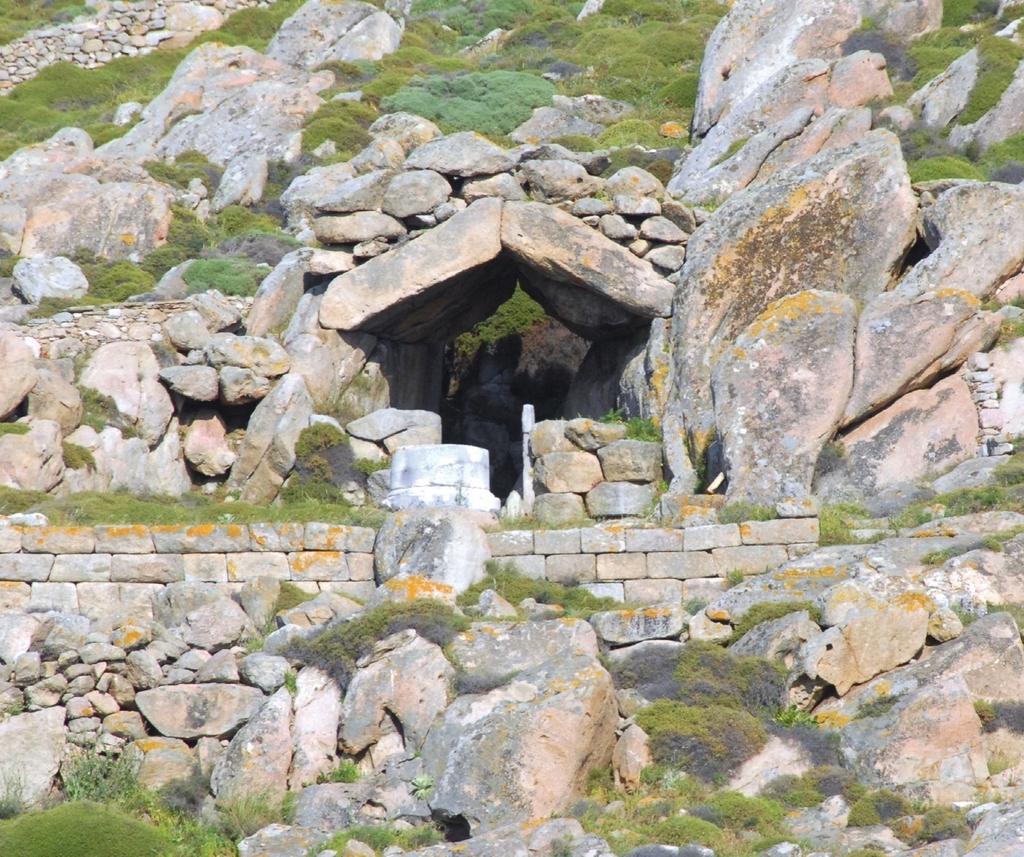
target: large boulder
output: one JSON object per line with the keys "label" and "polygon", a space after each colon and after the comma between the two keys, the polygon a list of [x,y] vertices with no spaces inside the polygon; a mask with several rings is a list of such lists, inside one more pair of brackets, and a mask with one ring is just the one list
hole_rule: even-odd
{"label": "large boulder", "polygon": [[420,237],[337,278],[331,283],[320,307],[320,323],[327,328],[378,333],[407,342],[444,341],[474,322],[486,318],[511,295],[515,280],[494,263],[500,253],[502,201],[484,198]]}
{"label": "large boulder", "polygon": [[0,364],[6,368],[0,376],[0,420],[5,420],[17,410],[37,381],[37,372],[35,364],[35,356],[30,348],[21,337],[11,331],[0,331]]}
{"label": "large boulder", "polygon": [[769,306],[733,343],[715,367],[712,380],[716,421],[724,449],[731,498],[758,503],[772,503],[783,497],[802,497],[808,495],[819,454],[839,424],[854,376],[853,349],[857,307],[850,297],[830,292],[806,291],[782,299]]}
{"label": "large boulder", "polygon": [[324,103],[317,93],[331,85],[333,74],[303,72],[245,46],[232,47],[213,42],[198,47],[180,64],[164,91],[145,108],[138,123],[125,135],[98,150],[104,155],[143,161],[177,156],[192,150],[201,152],[211,161],[224,167],[238,155],[263,155],[273,160],[293,161],[300,155],[302,128],[306,119]]}
{"label": "large boulder", "polygon": [[0,486],[32,491],[50,491],[59,483],[65,470],[62,454],[62,434],[60,424],[50,420],[33,420],[28,427],[28,432],[24,434],[6,433],[0,436]]}
{"label": "large boulder", "polygon": [[168,737],[191,739],[207,736],[219,738],[228,737],[260,710],[266,699],[259,689],[241,685],[211,683],[207,684],[184,684],[159,687],[137,693],[135,699],[138,709],[157,732]]}
{"label": "large boulder", "polygon": [[30,806],[37,806],[49,798],[55,777],[63,759],[67,736],[65,729],[65,709],[59,705],[38,711],[16,715],[0,722],[0,744],[4,749],[0,756],[0,782],[5,783],[5,796],[10,797],[9,790],[14,789],[16,796]]}
{"label": "large boulder", "polygon": [[430,730],[421,756],[436,785],[429,802],[433,812],[444,818],[462,818],[473,832],[549,816],[565,809],[581,789],[590,770],[610,764],[618,716],[611,676],[592,657],[561,657],[519,674],[508,684],[482,694],[467,695],[456,700]]}
{"label": "large boulder", "polygon": [[37,304],[46,298],[59,299],[74,299],[83,297],[88,292],[89,284],[81,270],[75,263],[63,256],[39,257],[23,259],[16,264],[13,271],[14,289],[26,303]]}
{"label": "large boulder", "polygon": [[113,401],[121,418],[152,448],[162,440],[174,410],[169,395],[159,378],[160,366],[149,344],[138,342],[109,342],[93,352],[81,376],[80,386],[92,389]]}
{"label": "large boulder", "polygon": [[237,452],[237,457],[228,480],[229,487],[239,490],[243,499],[248,502],[265,503],[274,500],[295,462],[295,445],[301,432],[308,426],[313,410],[312,402],[300,375],[289,374],[281,378],[269,395],[259,403],[251,416],[244,439]]}
{"label": "large boulder", "polygon": [[591,338],[623,332],[641,326],[651,318],[669,316],[673,287],[647,263],[566,212],[541,203],[507,202],[502,215],[501,242],[526,273],[524,287],[554,315],[573,330]]}
{"label": "large boulder", "polygon": [[979,54],[976,48],[957,58],[941,73],[927,83],[907,100],[907,107],[919,109],[922,123],[931,128],[944,128],[953,122],[967,105],[977,80],[979,69]]}
{"label": "large boulder", "polygon": [[[407,753],[418,753],[433,721],[447,707],[449,688],[456,673],[439,647],[418,636],[414,631],[404,631],[380,641],[349,684],[341,710],[340,745],[346,753],[357,755],[369,749],[375,766],[388,756],[387,749]],[[381,750],[374,747],[389,739],[393,747]]]}
{"label": "large boulder", "polygon": [[[845,294],[856,300],[867,300],[887,289],[916,234],[916,205],[897,137],[880,129],[845,148],[829,150],[728,199],[690,239],[676,294],[672,329],[674,386],[669,412],[682,416],[689,430],[703,442],[713,425],[709,379],[712,369],[733,340],[773,301],[797,292],[817,289]],[[871,248],[871,252],[850,252],[853,247]]]}
{"label": "large boulder", "polygon": [[76,387],[64,378],[54,364],[42,363],[37,367],[35,383],[30,390],[27,401],[28,415],[34,419],[54,421],[59,424],[64,435],[70,434],[80,425],[84,409],[81,395]]}
{"label": "large boulder", "polygon": [[331,62],[378,61],[398,48],[403,32],[403,25],[373,5],[355,0],[309,0],[283,23],[267,48],[267,56],[290,65],[312,70]]}
{"label": "large boulder", "polygon": [[444,585],[457,594],[462,592],[483,578],[485,562],[490,558],[489,542],[475,514],[455,509],[436,509],[411,512],[401,512],[391,515],[380,528],[374,549],[376,583],[381,584],[396,578],[419,577]]}
{"label": "large boulder", "polygon": [[321,670],[313,667],[305,667],[297,675],[294,704],[293,736],[294,740],[290,786],[293,790],[315,783],[321,775],[329,774],[337,765],[338,733],[341,720],[341,695],[337,684]]}
{"label": "large boulder", "polygon": [[243,797],[266,796],[273,800],[283,798],[288,788],[288,776],[292,758],[292,697],[287,688],[282,687],[264,703],[257,713],[237,732],[213,768],[210,785],[214,795],[222,801],[238,800]]}

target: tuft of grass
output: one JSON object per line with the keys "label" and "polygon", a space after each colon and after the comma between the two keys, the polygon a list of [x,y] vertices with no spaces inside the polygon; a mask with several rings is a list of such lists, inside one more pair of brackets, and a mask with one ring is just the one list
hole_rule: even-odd
{"label": "tuft of grass", "polygon": [[597,597],[584,588],[570,587],[549,581],[532,579],[520,574],[508,563],[502,563],[493,560],[486,562],[486,577],[458,597],[459,606],[464,607],[476,605],[483,590],[492,589],[515,606],[528,597],[540,603],[562,605],[567,615],[585,619],[599,611],[621,609],[624,605],[612,599]]}
{"label": "tuft of grass", "polygon": [[376,642],[402,630],[413,629],[421,636],[441,646],[447,645],[456,635],[469,627],[468,620],[448,606],[432,600],[420,600],[407,604],[386,604],[364,611],[348,621],[326,627],[311,638],[294,642],[289,648],[287,656],[318,667],[332,676],[343,690],[347,687],[355,668],[356,661],[371,652]]}
{"label": "tuft of grass", "polygon": [[267,273],[267,269],[246,259],[235,258],[207,259],[192,261],[182,276],[187,285],[190,294],[196,294],[216,289],[228,296],[253,296]]}
{"label": "tuft of grass", "polygon": [[776,714],[773,718],[773,721],[786,728],[801,727],[811,728],[815,729],[819,727],[818,721],[809,713],[800,709],[795,706],[789,706]]}
{"label": "tuft of grass", "polygon": [[338,153],[335,160],[347,160],[353,157],[371,141],[371,136],[367,130],[376,117],[376,111],[368,105],[358,102],[336,101],[328,101],[317,110],[307,121],[303,131],[303,151],[311,152],[328,140],[335,142]]}
{"label": "tuft of grass", "polygon": [[957,119],[958,124],[967,125],[977,121],[998,104],[1004,93],[1012,82],[1018,66],[1024,56],[1024,50],[1012,40],[993,36],[982,39],[978,46],[979,54],[979,66],[978,75],[967,104]]}
{"label": "tuft of grass", "polygon": [[598,136],[597,141],[600,148],[618,148],[637,145],[650,149],[657,149],[664,143],[656,126],[650,122],[640,119],[631,118],[620,121],[610,126]]}
{"label": "tuft of grass", "polygon": [[811,621],[820,622],[820,610],[812,601],[786,601],[782,602],[765,602],[753,605],[734,626],[732,636],[729,641],[730,644],[737,641],[754,628],[766,622],[772,621],[797,612],[804,611],[808,612]]}
{"label": "tuft of grass", "polygon": [[763,521],[775,519],[777,515],[773,507],[743,502],[734,502],[726,505],[718,511],[718,519],[720,523],[740,523],[750,521]]}
{"label": "tuft of grass", "polygon": [[329,783],[353,783],[358,781],[361,775],[357,765],[351,760],[346,759],[341,761],[335,769],[329,773],[323,774],[317,779],[318,784]]}
{"label": "tuft of grass", "polygon": [[62,768],[61,777],[64,793],[70,801],[90,801],[98,803],[111,803],[124,798],[138,789],[136,777],[136,767],[130,756],[124,755],[114,757],[91,754],[80,754],[65,762]]}
{"label": "tuft of grass", "polygon": [[390,826],[357,826],[348,828],[336,834],[319,848],[334,851],[339,854],[347,853],[346,848],[349,842],[355,840],[368,846],[377,853],[394,846],[407,850],[422,849],[441,842],[443,838],[441,833],[435,826],[427,825],[398,830]]}
{"label": "tuft of grass", "polygon": [[857,519],[867,517],[868,513],[861,505],[853,503],[841,503],[823,505],[819,512],[819,544],[823,546],[858,543],[852,534],[852,530]]}
{"label": "tuft of grass", "polygon": [[96,470],[96,464],[95,459],[91,451],[79,445],[65,441],[62,446],[63,459],[66,467],[73,470],[87,469],[92,470]]}
{"label": "tuft of grass", "polygon": [[286,804],[264,793],[245,794],[245,795],[226,801],[219,801],[216,806],[221,830],[230,840],[237,841],[252,835],[269,824],[285,822],[286,814]]}
{"label": "tuft of grass", "polygon": [[965,179],[983,181],[985,177],[984,173],[976,166],[965,158],[954,155],[944,155],[912,161],[908,166],[911,181],[915,183],[933,181],[943,179]]}
{"label": "tuft of grass", "polygon": [[7,435],[16,436],[22,436],[27,435],[30,429],[28,425],[21,423],[0,423],[0,437]]}

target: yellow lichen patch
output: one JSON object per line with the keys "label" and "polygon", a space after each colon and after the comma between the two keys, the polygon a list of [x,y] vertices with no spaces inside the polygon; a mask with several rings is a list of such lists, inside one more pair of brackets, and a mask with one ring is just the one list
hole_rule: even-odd
{"label": "yellow lichen patch", "polygon": [[727,609],[710,607],[705,610],[707,617],[713,621],[720,622],[727,622],[731,621],[731,614]]}
{"label": "yellow lichen patch", "polygon": [[344,557],[340,551],[309,551],[292,554],[289,559],[293,571],[297,573],[304,573],[314,568],[327,564],[336,564]]}
{"label": "yellow lichen patch", "polygon": [[144,538],[149,535],[149,531],[144,525],[122,525],[118,526],[109,526],[97,528],[105,531],[105,535],[109,538]]}
{"label": "yellow lichen patch", "polygon": [[877,682],[872,689],[874,691],[876,698],[882,698],[892,696],[892,684],[887,680],[882,680]]}
{"label": "yellow lichen patch", "polygon": [[790,567],[774,572],[772,576],[774,580],[785,581],[790,581],[804,579],[813,579],[833,577],[837,575],[838,569],[834,566],[822,566],[810,568],[798,568]]}
{"label": "yellow lichen patch", "polygon": [[814,718],[821,728],[841,729],[850,723],[852,718],[849,716],[837,711],[825,711],[814,715]]}
{"label": "yellow lichen patch", "polygon": [[895,598],[892,602],[893,606],[903,610],[912,611],[922,610],[932,613],[936,608],[936,604],[932,598],[922,592],[905,592]]}
{"label": "yellow lichen patch", "polygon": [[150,527],[151,533],[158,534],[168,534],[166,535],[176,534],[184,532],[185,528],[180,525],[154,525]]}
{"label": "yellow lichen patch", "polygon": [[120,237],[123,244],[129,247],[134,246],[136,242],[136,237],[129,233],[123,233]]}
{"label": "yellow lichen patch", "polygon": [[216,531],[216,526],[212,524],[200,524],[189,527],[186,531],[185,535],[189,538],[203,538],[211,536]]}
{"label": "yellow lichen patch", "polygon": [[394,578],[384,583],[384,587],[392,596],[405,601],[412,601],[423,598],[454,602],[455,594],[454,588],[447,584],[429,579],[418,574],[406,577]]}
{"label": "yellow lichen patch", "polygon": [[663,136],[672,139],[681,139],[687,136],[687,130],[683,125],[677,122],[669,121],[661,124],[659,128],[659,133]]}
{"label": "yellow lichen patch", "polygon": [[951,287],[944,287],[935,291],[935,296],[940,299],[955,299],[961,301],[970,307],[975,308],[980,306],[980,300],[974,295],[964,290]]}

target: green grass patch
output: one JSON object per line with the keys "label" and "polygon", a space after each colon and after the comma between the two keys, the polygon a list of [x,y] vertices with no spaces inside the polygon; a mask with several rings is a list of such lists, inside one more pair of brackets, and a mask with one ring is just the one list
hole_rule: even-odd
{"label": "green grass patch", "polygon": [[191,182],[196,179],[202,181],[209,191],[214,191],[219,183],[222,170],[213,164],[200,152],[193,150],[180,154],[172,160],[145,162],[144,167],[153,178],[180,190],[186,190]]}
{"label": "green grass patch", "polygon": [[0,0],[0,45],[4,45],[24,35],[30,31],[71,21],[77,16],[88,11],[82,0]]}
{"label": "green grass patch", "polygon": [[18,436],[22,436],[28,434],[30,428],[28,425],[21,423],[0,423],[0,437],[7,435]]}
{"label": "green grass patch", "polygon": [[552,83],[536,75],[522,72],[498,70],[486,72],[474,72],[452,75],[434,75],[414,80],[395,93],[382,99],[381,108],[388,112],[405,111],[420,115],[435,122],[446,132],[473,130],[489,136],[503,136],[530,117],[533,108],[550,104],[555,89]]}
{"label": "green grass patch", "polygon": [[329,773],[321,775],[318,779],[318,784],[327,783],[352,783],[357,782],[360,778],[360,772],[355,762],[346,759],[341,761],[337,767]]}
{"label": "green grass patch", "polygon": [[339,854],[347,853],[346,847],[349,842],[355,840],[371,847],[378,854],[393,845],[405,850],[416,850],[429,847],[442,841],[444,837],[436,827],[429,825],[420,826],[398,830],[390,826],[356,826],[337,833],[317,850],[333,850]]}
{"label": "green grass patch", "polygon": [[855,503],[824,504],[819,511],[819,545],[826,546],[844,544],[853,544],[858,542],[852,532],[858,520],[868,516],[867,510]]}
{"label": "green grass patch", "polygon": [[155,827],[137,819],[118,809],[88,802],[64,804],[42,812],[26,814],[0,824],[0,854],[22,857],[122,857],[166,857],[173,852],[171,842]]}
{"label": "green grass patch", "polygon": [[984,38],[978,45],[979,57],[979,67],[978,76],[966,106],[957,119],[958,124],[967,125],[977,121],[998,104],[1003,94],[1013,80],[1017,68],[1024,56],[1024,50],[1010,39],[992,36]]}
{"label": "green grass patch", "polygon": [[182,276],[187,285],[190,294],[196,294],[216,289],[228,296],[252,297],[269,271],[264,267],[243,258],[227,258],[225,259],[204,259],[193,261],[185,270]]}
{"label": "green grass patch", "polygon": [[865,827],[888,823],[907,815],[913,814],[914,807],[906,798],[889,790],[874,790],[866,793],[851,805],[848,823],[849,827]]}
{"label": "green grass patch", "polygon": [[565,610],[567,615],[584,619],[596,612],[623,609],[623,604],[612,599],[596,597],[587,590],[579,587],[569,587],[550,581],[533,579],[520,574],[508,563],[503,564],[491,559],[486,565],[486,574],[484,579],[459,596],[458,601],[460,607],[476,606],[483,591],[492,589],[515,606],[528,597],[542,604],[561,605]]}
{"label": "green grass patch", "polygon": [[820,610],[810,601],[791,601],[789,602],[766,602],[753,605],[734,626],[730,643],[736,642],[746,634],[762,623],[775,620],[799,611],[807,611],[812,622],[820,622]]}
{"label": "green grass patch", "polygon": [[963,179],[985,181],[985,174],[975,165],[965,158],[953,155],[946,155],[927,158],[911,162],[908,166],[911,181],[915,183],[947,179]]}
{"label": "green grass patch", "polygon": [[777,518],[777,513],[773,507],[743,502],[734,502],[723,506],[718,512],[718,519],[720,523],[740,523],[750,521],[765,521]]}
{"label": "green grass patch", "polygon": [[370,106],[359,102],[337,101],[328,101],[315,112],[308,120],[303,131],[303,150],[309,153],[328,141],[333,141],[337,148],[336,160],[342,161],[350,159],[369,143],[371,138],[367,129],[377,116],[376,111]]}
{"label": "green grass patch", "polygon": [[65,441],[62,445],[62,449],[63,459],[66,467],[75,470],[85,469],[96,470],[96,464],[95,459],[91,451],[86,448],[76,444]]}
{"label": "green grass patch", "polygon": [[647,121],[632,118],[620,121],[610,126],[598,136],[597,141],[599,146],[603,148],[617,148],[637,145],[647,148],[658,148],[663,145],[664,141],[655,125]]}

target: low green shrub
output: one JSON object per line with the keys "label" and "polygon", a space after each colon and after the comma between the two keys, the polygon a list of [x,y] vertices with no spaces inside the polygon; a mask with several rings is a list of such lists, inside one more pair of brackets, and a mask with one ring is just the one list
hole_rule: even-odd
{"label": "low green shrub", "polygon": [[721,849],[725,838],[721,829],[708,821],[692,816],[678,816],[659,822],[650,830],[658,843],[682,848],[688,845],[696,844],[715,849]]}
{"label": "low green shrub", "polygon": [[91,451],[86,448],[76,444],[65,441],[62,446],[63,459],[66,467],[73,470],[87,469],[92,470],[96,470],[96,464],[95,459]]}
{"label": "low green shrub", "polygon": [[455,339],[454,347],[460,361],[467,362],[472,360],[481,348],[493,346],[509,337],[519,336],[548,317],[542,306],[517,285],[512,295],[488,318],[478,323]]}
{"label": "low green shrub", "polygon": [[765,602],[754,605],[744,613],[742,617],[734,626],[730,643],[737,641],[752,629],[765,622],[769,622],[800,611],[807,611],[811,620],[815,622],[820,622],[820,611],[811,601],[783,601],[779,602]]}
{"label": "low green shrub", "polygon": [[850,803],[857,801],[867,790],[857,781],[854,773],[844,768],[828,765],[813,768],[802,776],[785,775],[775,778],[761,791],[761,797],[768,798],[794,809],[816,806],[829,797],[841,795]]}
{"label": "low green shrub", "polygon": [[254,295],[268,272],[266,268],[255,264],[246,259],[202,259],[194,261],[186,268],[182,276],[187,285],[190,294],[197,294],[216,289],[222,293],[231,296],[250,297]]}
{"label": "low green shrub", "polygon": [[979,67],[977,77],[966,106],[957,118],[957,124],[964,125],[973,123],[998,104],[1002,96],[1013,80],[1017,69],[1024,55],[1024,50],[1010,39],[991,36],[982,39],[978,46],[979,54]]}
{"label": "low green shrub", "polygon": [[89,290],[86,297],[78,300],[78,304],[122,303],[130,297],[151,290],[155,284],[153,276],[136,265],[125,260],[113,261],[98,259],[91,254],[79,253],[74,258],[89,283]]}
{"label": "low green shrub", "polygon": [[63,764],[61,771],[61,778],[65,795],[72,801],[92,801],[98,803],[109,803],[122,799],[139,788],[136,778],[137,771],[135,763],[128,754],[115,757],[84,753],[74,756]]}
{"label": "low green shrub", "polygon": [[718,522],[723,523],[740,523],[750,521],[763,521],[775,519],[777,515],[774,507],[743,502],[733,502],[722,507],[718,512]]}
{"label": "low green shrub", "polygon": [[984,180],[986,175],[976,166],[965,158],[952,155],[945,155],[911,162],[908,166],[911,181],[915,183],[945,179],[955,179]]}
{"label": "low green shrub", "polygon": [[[0,780],[0,822],[13,818],[25,812],[27,807],[24,795],[24,783],[21,775],[13,772],[7,772]],[[10,713],[5,710],[0,710],[0,721]]]}
{"label": "low green shrub", "polygon": [[441,832],[435,827],[427,825],[398,830],[391,827],[383,826],[357,826],[346,829],[336,834],[319,848],[335,851],[340,854],[346,851],[346,846],[349,841],[356,840],[370,846],[377,854],[393,845],[408,850],[422,849],[441,842],[443,838]]}
{"label": "low green shrub", "polygon": [[357,782],[360,778],[360,772],[356,763],[350,760],[343,760],[331,772],[321,775],[318,779],[318,783],[352,783]]}
{"label": "low green shrub", "polygon": [[269,214],[257,212],[240,205],[232,205],[225,208],[213,218],[210,222],[216,240],[220,241],[247,236],[264,234],[279,235],[281,224],[279,220]]}
{"label": "low green shrub", "polygon": [[990,180],[997,180],[1006,170],[1020,169],[1024,163],[1024,134],[1018,134],[990,147],[980,159],[980,165],[986,172]]}
{"label": "low green shrub", "polygon": [[294,583],[287,581],[282,581],[281,583],[278,597],[275,602],[273,612],[274,615],[283,611],[290,610],[311,599],[312,596]]}
{"label": "low green shrub", "polygon": [[714,824],[720,828],[739,831],[758,831],[768,836],[783,818],[786,810],[779,802],[770,799],[750,797],[731,791],[723,791],[715,795],[705,803],[691,810],[692,814]]}
{"label": "low green shrub", "polygon": [[857,521],[868,516],[867,510],[859,504],[853,503],[824,504],[819,510],[819,545],[825,546],[856,543],[857,541],[852,532]]}
{"label": "low green shrub", "polygon": [[767,716],[774,714],[779,708],[783,693],[785,673],[781,666],[756,657],[737,656],[715,644],[695,641],[691,641],[684,645],[674,672],[676,680],[681,684],[676,698],[684,704],[692,706],[710,705],[737,708]]}
{"label": "low green shrub", "polygon": [[112,426],[124,429],[122,418],[113,399],[91,388],[83,386],[79,388],[83,406],[82,424],[88,426],[97,432],[101,432],[106,426]]}
{"label": "low green shrub", "polygon": [[266,793],[241,794],[233,799],[219,801],[216,805],[220,828],[225,835],[236,842],[254,834],[259,830],[271,824],[284,822],[286,815],[285,802]]}
{"label": "low green shrub", "polygon": [[659,700],[636,714],[636,723],[649,734],[652,754],[656,762],[679,768],[706,782],[721,782],[764,747],[769,737],[763,725],[747,711],[723,705],[689,705],[669,700]]}
{"label": "low green shrub", "polygon": [[334,142],[338,150],[337,160],[347,160],[354,156],[372,140],[367,129],[376,117],[376,112],[368,105],[359,102],[339,101],[327,101],[308,119],[304,128],[302,144],[304,152],[311,152],[329,140]]}
{"label": "low green shrub", "polygon": [[550,104],[555,91],[553,84],[539,76],[517,71],[496,70],[449,75],[433,75],[413,80],[401,89],[381,101],[382,109],[389,112],[406,111],[433,120],[446,132],[473,131],[492,136],[503,136],[529,118],[534,108]]}
{"label": "low green shrub", "polygon": [[71,802],[44,811],[26,814],[0,824],[0,854],[22,857],[153,857],[165,857],[172,852],[172,845],[156,828],[115,808],[88,802]]}
{"label": "low green shrub", "polygon": [[371,652],[376,642],[399,631],[413,629],[421,636],[441,646],[447,645],[456,635],[469,627],[468,620],[448,606],[436,601],[424,599],[405,604],[386,604],[365,611],[349,621],[327,627],[309,639],[296,641],[288,648],[288,656],[318,667],[333,676],[342,689],[346,688],[355,668],[356,661]]}
{"label": "low green shrub", "polygon": [[651,123],[640,119],[625,119],[610,126],[598,136],[597,141],[601,148],[618,148],[636,145],[652,149],[659,148],[663,143],[657,127]]}
{"label": "low green shrub", "polygon": [[913,813],[913,806],[906,798],[892,791],[883,789],[867,792],[852,804],[848,821],[849,827],[866,827],[891,822],[899,818]]}
{"label": "low green shrub", "polygon": [[935,842],[956,839],[968,839],[971,834],[971,829],[962,810],[958,810],[951,807],[937,806],[927,809],[921,820],[921,827],[914,839],[915,844]]}
{"label": "low green shrub", "polygon": [[599,611],[621,609],[623,605],[613,599],[597,597],[582,587],[569,587],[550,581],[533,579],[520,574],[508,563],[502,564],[492,560],[486,564],[486,574],[484,579],[459,596],[458,602],[461,607],[476,605],[483,590],[492,589],[515,606],[525,599],[531,598],[539,603],[561,605],[568,615],[584,619]]}
{"label": "low green shrub", "polygon": [[187,189],[191,181],[198,179],[204,183],[209,191],[214,191],[219,184],[222,171],[201,153],[193,150],[180,154],[172,160],[145,162],[144,167],[152,178],[181,190]]}

